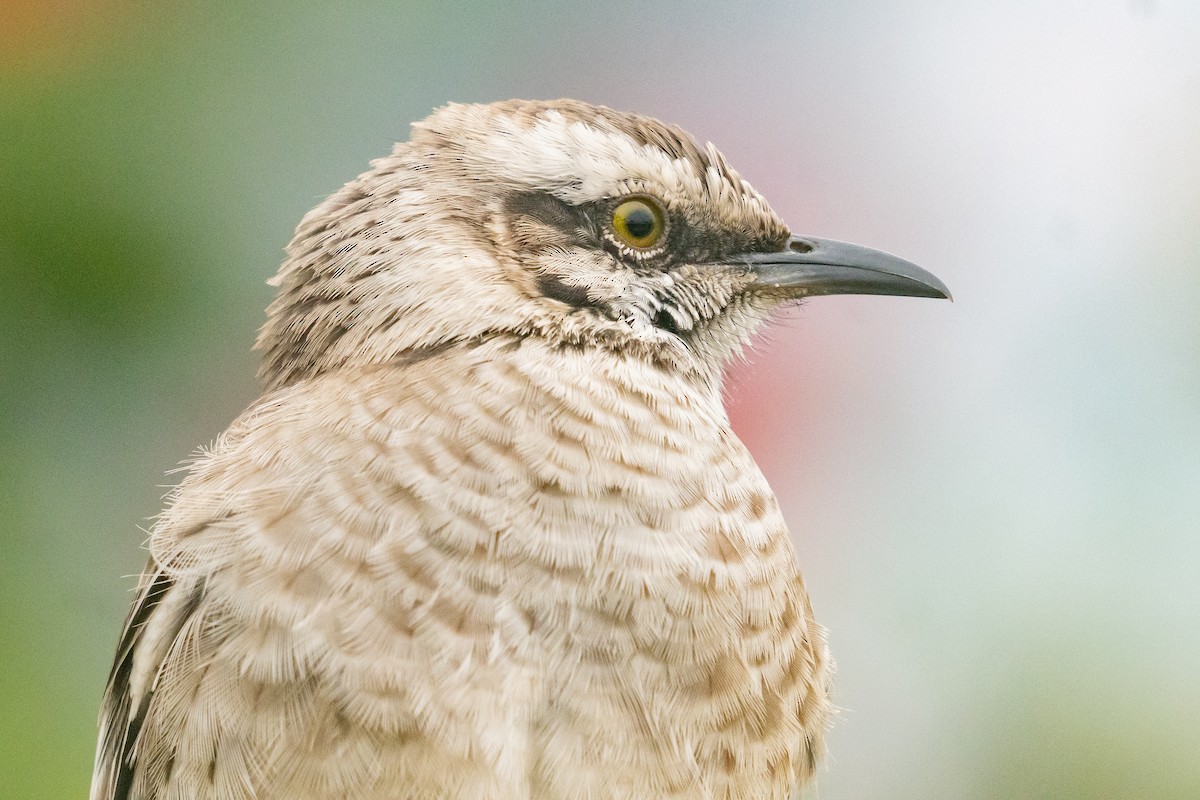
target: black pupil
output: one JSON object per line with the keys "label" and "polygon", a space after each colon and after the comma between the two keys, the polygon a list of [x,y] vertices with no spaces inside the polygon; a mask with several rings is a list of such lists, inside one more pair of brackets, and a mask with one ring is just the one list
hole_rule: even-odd
{"label": "black pupil", "polygon": [[633,238],[642,239],[649,237],[653,233],[655,226],[655,216],[649,208],[639,207],[629,211],[625,221],[627,230]]}

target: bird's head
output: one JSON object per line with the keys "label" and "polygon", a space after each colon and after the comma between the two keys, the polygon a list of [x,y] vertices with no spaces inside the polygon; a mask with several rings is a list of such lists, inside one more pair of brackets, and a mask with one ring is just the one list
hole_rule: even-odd
{"label": "bird's head", "polygon": [[413,136],[304,217],[274,283],[280,290],[257,343],[266,354],[260,375],[271,388],[341,367],[385,362],[435,348],[497,336],[540,338],[563,346],[608,348],[710,379],[779,303],[819,294],[862,293],[949,297],[943,284],[921,268],[875,250],[791,233],[758,193],[732,170],[712,144],[702,147],[682,131],[649,118],[573,101],[511,101],[487,105],[449,105],[414,126]]}

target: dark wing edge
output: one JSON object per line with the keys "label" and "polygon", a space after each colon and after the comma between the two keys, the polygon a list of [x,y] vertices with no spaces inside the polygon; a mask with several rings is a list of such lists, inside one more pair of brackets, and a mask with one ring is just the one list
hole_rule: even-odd
{"label": "dark wing edge", "polygon": [[[203,594],[203,580],[180,584],[176,578],[152,562],[143,576],[139,590],[122,631],[115,659],[104,694],[99,721],[100,731],[95,760],[90,800],[130,800],[137,757],[137,739],[154,693],[153,679],[149,681],[139,697],[134,698],[132,680],[135,668],[146,670],[139,662],[148,657],[154,658],[153,675],[157,673],[163,659],[180,631],[198,607]],[[147,641],[147,631],[153,621],[156,628],[166,625],[154,632],[154,641]],[[171,615],[169,620],[161,618],[163,613]],[[172,595],[172,602],[165,602],[168,594]]]}

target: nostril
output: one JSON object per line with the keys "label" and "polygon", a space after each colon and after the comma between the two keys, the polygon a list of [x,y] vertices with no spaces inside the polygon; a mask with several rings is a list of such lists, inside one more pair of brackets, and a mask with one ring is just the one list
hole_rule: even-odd
{"label": "nostril", "polygon": [[788,245],[788,249],[793,252],[802,253],[809,253],[814,249],[813,245],[800,239],[791,239]]}

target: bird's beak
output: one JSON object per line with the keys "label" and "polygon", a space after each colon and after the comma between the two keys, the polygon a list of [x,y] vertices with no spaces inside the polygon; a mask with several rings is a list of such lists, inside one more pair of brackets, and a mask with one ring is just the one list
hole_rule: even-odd
{"label": "bird's beak", "polygon": [[853,244],[805,236],[792,236],[781,251],[743,254],[734,259],[735,263],[748,266],[754,277],[752,287],[779,290],[786,295],[796,297],[839,294],[862,294],[895,295],[952,299],[948,288],[934,275],[912,263],[884,252]]}

